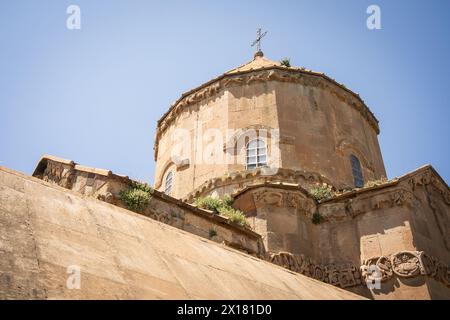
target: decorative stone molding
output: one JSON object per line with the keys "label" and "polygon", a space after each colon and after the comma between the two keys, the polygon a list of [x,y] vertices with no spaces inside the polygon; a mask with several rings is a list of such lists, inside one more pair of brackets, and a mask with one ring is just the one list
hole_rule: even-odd
{"label": "decorative stone molding", "polygon": [[412,191],[415,191],[417,187],[425,187],[429,185],[436,189],[443,199],[445,203],[450,204],[450,191],[447,185],[437,173],[431,166],[427,166],[417,171],[422,170],[424,171],[419,173],[421,174],[416,174],[409,177],[408,182],[409,186],[411,187]]}
{"label": "decorative stone molding", "polygon": [[370,194],[366,196],[362,195],[361,196],[347,199],[341,202],[324,202],[319,205],[319,211],[325,221],[334,221],[353,218],[361,214],[371,211],[390,208],[397,206],[411,205],[414,198],[414,195],[408,190],[398,188],[393,190],[384,190],[377,194]]}
{"label": "decorative stone molding", "polygon": [[275,66],[264,68],[240,72],[233,74],[225,74],[195,89],[188,92],[175,102],[168,111],[162,117],[158,122],[155,142],[154,147],[154,158],[157,159],[159,141],[162,135],[178,116],[181,112],[185,111],[188,106],[198,103],[207,98],[211,98],[224,89],[238,85],[247,85],[258,82],[276,81],[281,82],[297,83],[305,86],[316,87],[327,90],[339,99],[357,110],[376,132],[378,135],[379,131],[378,121],[360,97],[343,85],[338,83],[324,74],[297,68],[287,68]]}
{"label": "decorative stone molding", "polygon": [[113,177],[117,180],[125,180],[129,178],[113,174],[111,171],[79,165],[72,161],[46,155],[40,160],[36,169],[32,175],[48,182],[50,182],[58,185],[64,188],[78,191],[78,192],[93,196],[110,203],[115,203],[114,197],[103,194],[108,191],[104,188],[107,184],[107,179]]}
{"label": "decorative stone molding", "polygon": [[418,192],[422,191],[425,193],[428,204],[432,211],[434,218],[437,222],[438,229],[444,241],[445,248],[450,251],[450,235],[448,230],[450,229],[450,221],[448,218],[448,213],[450,210],[450,191],[446,183],[431,166],[426,166],[426,167],[419,169],[417,174],[409,174],[407,182],[413,192]]}
{"label": "decorative stone molding", "polygon": [[[392,255],[371,258],[365,260],[359,269],[351,263],[331,264],[323,265],[317,264],[310,258],[303,255],[295,255],[288,252],[271,253],[267,253],[266,260],[290,270],[339,287],[344,288],[362,285],[377,280],[384,282],[395,277],[404,278],[409,278],[421,276],[428,276],[442,283],[446,286],[450,286],[450,270],[448,266],[422,251],[401,251]],[[369,273],[369,267],[374,265],[379,268],[381,278],[375,278],[374,274]]]}
{"label": "decorative stone molding", "polygon": [[321,265],[314,263],[312,259],[303,255],[296,255],[286,252],[280,252],[278,253],[269,253],[267,257],[268,261],[293,271],[338,287],[345,288],[360,285],[362,284],[362,280],[360,272],[358,268],[349,263]]}
{"label": "decorative stone molding", "polygon": [[[365,260],[360,268],[364,281],[373,281],[377,280],[386,281],[394,277],[405,278],[410,278],[420,276],[428,276],[442,283],[447,286],[450,286],[450,269],[447,265],[435,258],[430,256],[422,251],[401,251],[389,256],[376,257]],[[372,264],[378,267],[381,273],[380,275],[373,274],[367,271]]]}
{"label": "decorative stone molding", "polygon": [[60,163],[52,161],[47,161],[47,166],[42,174],[41,179],[47,182],[51,181],[65,188],[71,188],[73,184],[75,176],[75,168],[74,170],[75,164],[68,164]]}
{"label": "decorative stone molding", "polygon": [[365,193],[376,191],[401,184],[404,190],[412,194],[421,187],[432,186],[442,197],[446,204],[450,204],[450,189],[446,183],[433,168],[431,165],[426,165],[402,176],[394,179],[370,186],[362,188],[358,188],[338,194],[328,199],[321,201],[321,203],[335,203],[342,200],[350,199]]}
{"label": "decorative stone molding", "polygon": [[334,197],[334,198],[321,202],[318,207],[319,212],[322,216],[324,222],[332,222],[348,220],[370,211],[381,210],[394,207],[407,206],[412,209],[418,206],[418,201],[426,201],[422,204],[430,207],[432,214],[431,218],[436,221],[437,227],[446,249],[450,251],[450,236],[448,232],[450,225],[448,214],[450,206],[450,191],[446,183],[431,166],[427,165],[392,181],[389,181],[380,185],[354,190]]}
{"label": "decorative stone molding", "polygon": [[315,202],[311,198],[307,196],[299,190],[295,192],[296,191],[289,191],[271,190],[270,185],[266,186],[268,187],[261,190],[258,190],[253,193],[253,198],[257,206],[266,206],[268,205],[280,207],[290,207],[295,208],[307,213],[311,217],[315,210]]}
{"label": "decorative stone molding", "polygon": [[214,189],[230,185],[236,185],[236,192],[243,189],[247,186],[264,183],[277,182],[295,183],[304,187],[318,183],[326,183],[332,186],[332,183],[325,177],[316,172],[299,171],[279,168],[276,174],[268,176],[262,174],[261,169],[250,170],[246,170],[230,173],[225,176],[211,179],[207,181],[190,193],[184,198],[185,201],[191,203],[197,198],[210,194]]}
{"label": "decorative stone molding", "polygon": [[349,214],[353,217],[371,210],[377,210],[391,208],[395,206],[401,206],[411,204],[413,198],[413,194],[407,190],[399,189],[395,189],[379,194],[373,195],[369,197],[365,198],[354,199],[348,203],[347,207]]}

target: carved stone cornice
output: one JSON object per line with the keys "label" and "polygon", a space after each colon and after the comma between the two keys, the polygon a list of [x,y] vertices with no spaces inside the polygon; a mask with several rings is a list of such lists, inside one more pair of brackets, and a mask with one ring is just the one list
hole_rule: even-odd
{"label": "carved stone cornice", "polygon": [[[414,193],[421,187],[432,186],[435,191],[441,196],[447,206],[450,204],[450,191],[446,183],[430,165],[427,165],[396,179],[384,182],[378,185],[356,189],[336,195],[331,198],[321,201],[319,208],[323,210],[323,214],[332,217],[335,215],[341,216],[355,216],[363,212],[370,210],[376,210],[395,206],[410,205],[414,198]],[[344,215],[343,210],[347,212]]]}
{"label": "carved stone cornice", "polygon": [[225,176],[210,179],[194,190],[183,199],[188,202],[192,202],[197,198],[208,194],[215,189],[221,187],[233,184],[240,185],[242,186],[234,192],[239,192],[243,190],[248,186],[251,186],[257,184],[274,182],[295,183],[301,185],[312,185],[318,183],[325,183],[331,185],[333,184],[326,177],[314,172],[300,171],[280,168],[275,175],[263,175],[261,169],[247,170],[229,173]]}
{"label": "carved stone cornice", "polygon": [[295,83],[301,84],[305,86],[316,87],[327,90],[340,100],[345,102],[359,112],[375,131],[378,135],[379,131],[378,121],[366,105],[359,95],[324,74],[300,68],[288,68],[277,66],[269,67],[223,75],[206,83],[205,84],[186,93],[181,96],[158,121],[154,147],[154,158],[157,159],[159,141],[162,135],[165,131],[182,112],[189,106],[198,103],[207,98],[211,98],[227,88],[242,85],[248,85],[253,83],[262,82],[273,81]]}
{"label": "carved stone cornice", "polygon": [[266,260],[290,270],[329,284],[343,288],[351,287],[360,285],[363,283],[359,268],[349,263],[323,265],[317,264],[310,258],[303,255],[296,255],[286,252],[281,252],[277,253],[268,253],[266,259]]}
{"label": "carved stone cornice", "polygon": [[[362,285],[378,280],[384,282],[395,277],[402,278],[409,278],[421,276],[426,276],[432,278],[450,288],[450,269],[448,265],[429,255],[422,251],[401,251],[391,255],[366,259],[359,268],[351,263],[327,264],[317,264],[310,258],[303,255],[295,255],[288,252],[271,253],[267,253],[266,260],[290,270],[339,287],[344,288]],[[369,271],[371,266],[375,266],[378,271],[376,275]]]}
{"label": "carved stone cornice", "polygon": [[450,237],[449,233],[450,225],[450,221],[448,218],[448,212],[450,212],[450,191],[446,183],[431,166],[426,166],[411,174],[406,175],[406,181],[411,190],[416,193],[424,192],[426,195],[426,200],[428,205],[431,209],[432,213],[437,224],[438,229],[444,241],[445,247],[450,251]]}
{"label": "carved stone cornice", "polygon": [[48,161],[45,169],[42,173],[40,177],[43,180],[47,182],[52,182],[62,187],[70,189],[74,182],[76,172],[74,164],[69,164],[52,161]]}
{"label": "carved stone cornice", "polygon": [[273,206],[285,208],[289,208],[289,207],[301,210],[303,212],[309,217],[311,218],[314,212],[316,207],[316,203],[306,191],[302,189],[285,191],[278,189],[273,189],[273,186],[267,185],[260,190],[256,190],[253,194],[253,198],[255,203],[257,207],[266,206]]}
{"label": "carved stone cornice", "polygon": [[413,192],[419,187],[424,187],[429,185],[433,187],[442,197],[446,204],[450,204],[450,191],[448,186],[445,182],[434,169],[434,168],[429,165],[419,169],[412,173],[408,174],[401,178],[402,180],[406,179]]}
{"label": "carved stone cornice", "polygon": [[391,208],[397,206],[412,205],[414,197],[413,193],[408,190],[400,188],[394,189],[384,189],[375,194],[363,194],[350,198],[344,199],[339,202],[330,202],[320,203],[318,207],[319,212],[322,216],[324,222],[331,221],[337,221],[351,219],[361,214],[372,211]]}

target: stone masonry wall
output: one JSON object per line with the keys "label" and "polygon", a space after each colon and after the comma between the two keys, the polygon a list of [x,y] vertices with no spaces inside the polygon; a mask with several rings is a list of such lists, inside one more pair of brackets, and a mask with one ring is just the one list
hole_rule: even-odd
{"label": "stone masonry wall", "polygon": [[[217,242],[226,244],[230,246],[258,256],[264,256],[265,250],[260,235],[225,218],[208,211],[197,208],[154,190],[149,203],[142,214],[164,223]],[[125,208],[127,207],[120,199],[120,192],[130,186],[132,181],[128,177],[116,175],[109,171],[77,165],[74,162],[50,156],[44,156],[38,165],[33,175],[41,179],[95,198]]]}
{"label": "stone masonry wall", "polygon": [[[378,128],[376,121],[362,102],[344,89],[335,87],[330,81],[316,75],[303,74],[298,70],[267,70],[263,69],[226,77],[215,84],[210,85],[213,89],[202,95],[193,93],[194,98],[186,97],[185,101],[170,114],[158,127],[156,151],[155,189],[164,190],[164,181],[170,171],[173,175],[173,186],[172,195],[177,198],[186,198],[188,194],[201,188],[209,181],[227,176],[227,174],[245,171],[245,147],[237,148],[244,143],[246,130],[267,130],[269,134],[267,141],[269,158],[273,156],[271,148],[273,138],[270,134],[272,129],[279,130],[280,168],[295,171],[304,171],[321,175],[330,180],[331,184],[339,188],[354,186],[350,158],[351,153],[360,159],[364,180],[379,179],[386,176],[382,157],[377,138]],[[190,135],[190,140],[182,157],[187,157],[184,162],[174,163],[174,156],[179,150],[174,148],[174,144],[180,144],[180,138],[177,134],[180,129],[185,130],[184,136]],[[219,132],[224,141],[213,141],[215,136],[204,136],[207,130]],[[216,161],[225,155],[231,155],[230,161]],[[236,132],[237,136],[229,136],[229,130]],[[228,145],[229,141],[242,143]],[[210,164],[206,158],[213,159]],[[212,145],[217,147],[207,148]]]}
{"label": "stone masonry wall", "polygon": [[361,299],[362,297],[285,269],[252,256],[124,209],[41,180],[0,167],[0,299]]}
{"label": "stone masonry wall", "polygon": [[[262,236],[266,249],[271,256],[271,261],[287,266],[293,270],[376,299],[450,299],[450,248],[449,244],[450,230],[450,192],[447,185],[429,165],[396,180],[379,185],[349,192],[318,203],[312,200],[306,192],[292,185],[283,185],[269,184],[254,187],[237,195],[235,203],[239,208],[247,213],[252,226]],[[365,285],[366,279],[373,279],[367,271],[370,265],[376,265],[383,273],[380,289],[369,291]],[[314,224],[312,218],[316,212],[321,218],[320,224]]]}

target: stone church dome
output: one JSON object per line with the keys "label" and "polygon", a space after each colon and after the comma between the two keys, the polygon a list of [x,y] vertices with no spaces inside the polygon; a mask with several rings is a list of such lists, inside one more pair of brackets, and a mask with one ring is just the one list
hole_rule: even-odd
{"label": "stone church dome", "polygon": [[[108,291],[115,298],[179,298],[180,292],[187,293],[187,298],[290,298],[448,299],[450,295],[450,188],[430,164],[391,180],[377,180],[386,175],[378,142],[378,122],[358,95],[323,74],[269,60],[259,50],[251,61],[182,95],[158,123],[155,147],[157,190],[112,171],[80,165],[74,161],[46,155],[39,162],[32,177],[0,166],[0,231],[9,247],[6,258],[10,263],[0,265],[0,273],[12,281],[0,281],[0,298],[50,299],[71,297],[89,299],[108,297]],[[83,271],[83,276],[89,283],[74,290],[68,284],[68,267]],[[74,260],[74,251],[66,248],[81,248],[82,257]],[[209,195],[223,199],[201,199],[192,204],[195,199]],[[244,290],[227,290],[240,285]],[[99,285],[112,290],[96,290]],[[307,291],[321,293],[308,296]],[[35,265],[46,266],[37,271]],[[28,282],[30,271],[34,280]]]}
{"label": "stone church dome", "polygon": [[169,109],[158,122],[154,150],[156,163],[155,188],[168,193],[173,196],[191,201],[196,197],[211,194],[221,195],[233,193],[249,185],[264,182],[291,183],[307,189],[315,183],[326,183],[337,189],[361,187],[365,181],[379,179],[386,175],[377,136],[379,132],[378,121],[359,95],[324,74],[303,68],[291,67],[265,57],[259,50],[250,61],[183,94]]}

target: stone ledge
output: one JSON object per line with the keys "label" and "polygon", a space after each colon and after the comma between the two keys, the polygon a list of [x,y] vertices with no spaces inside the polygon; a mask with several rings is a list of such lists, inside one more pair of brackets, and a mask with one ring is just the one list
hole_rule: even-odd
{"label": "stone ledge", "polygon": [[[303,186],[298,182],[302,181],[304,186],[315,183],[325,183],[332,185],[329,179],[318,173],[314,172],[300,171],[280,168],[276,174],[272,175],[263,175],[260,169],[239,171],[230,173],[224,176],[210,179],[195,189],[184,198],[184,201],[191,202],[197,197],[206,195],[217,188],[229,185],[238,184],[243,184],[243,187],[237,187],[233,194],[237,193],[245,188],[264,183],[280,183],[284,185],[294,185]],[[246,184],[247,179],[249,183]]]}
{"label": "stone ledge", "polygon": [[[0,166],[0,196],[2,200],[0,211],[0,232],[7,247],[3,249],[0,267],[0,299],[250,299],[364,299],[362,297],[311,279],[229,247],[224,246],[158,222],[152,219],[64,188],[58,185],[5,168]],[[67,280],[74,265],[81,271],[81,287],[75,291],[67,285]],[[237,288],[240,290],[226,290],[230,288]]]}
{"label": "stone ledge", "polygon": [[[367,192],[379,190],[393,186],[397,185],[402,182],[407,182],[412,185],[416,185],[418,183],[423,183],[427,184],[432,183],[436,183],[440,184],[442,188],[441,192],[444,197],[449,204],[450,202],[450,190],[447,184],[443,179],[432,166],[428,164],[423,166],[404,175],[379,184],[374,186],[353,189],[353,190],[340,194],[328,199],[320,201],[321,204],[328,203],[332,203],[338,201],[355,197],[359,195]],[[420,182],[413,179],[419,178]],[[445,190],[447,191],[447,195],[444,194]]]}
{"label": "stone ledge", "polygon": [[[197,235],[209,238],[210,229],[214,229],[218,233],[214,240],[259,256],[263,256],[265,251],[260,235],[247,228],[232,222],[228,219],[206,210],[201,209],[156,190],[152,190],[152,197],[149,204],[142,214],[159,221],[185,230],[195,231]],[[40,159],[33,176],[43,180],[80,193],[127,209],[120,199],[120,192],[132,185],[133,181],[127,176],[115,174],[111,171],[78,165],[73,161],[46,155]],[[198,218],[188,218],[192,215]]]}

